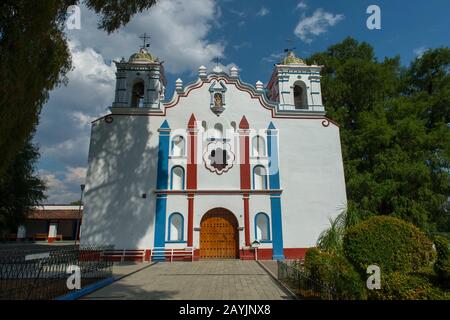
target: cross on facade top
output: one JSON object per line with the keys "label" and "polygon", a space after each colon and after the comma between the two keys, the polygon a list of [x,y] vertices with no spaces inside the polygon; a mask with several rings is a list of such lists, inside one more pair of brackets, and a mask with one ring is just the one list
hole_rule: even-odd
{"label": "cross on facade top", "polygon": [[219,57],[215,57],[213,60],[216,64],[216,66],[219,66],[220,61]]}
{"label": "cross on facade top", "polygon": [[145,32],[144,34],[139,37],[139,38],[143,40],[143,46],[140,48],[144,48],[143,49],[147,47],[149,47],[150,43],[146,43],[148,42],[146,41],[150,39],[150,35],[149,37]]}
{"label": "cross on facade top", "polygon": [[297,48],[293,47],[294,40],[292,39],[286,39],[286,41],[288,44],[288,48],[285,48],[284,51],[287,52],[293,51],[293,50]]}

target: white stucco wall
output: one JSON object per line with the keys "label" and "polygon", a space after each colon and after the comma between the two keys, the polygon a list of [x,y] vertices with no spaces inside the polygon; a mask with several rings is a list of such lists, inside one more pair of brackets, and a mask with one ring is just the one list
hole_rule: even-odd
{"label": "white stucco wall", "polygon": [[[181,97],[177,105],[166,109],[166,116],[111,115],[114,120],[110,125],[101,119],[93,124],[91,137],[83,222],[81,229],[81,243],[113,244],[118,248],[153,248],[155,213],[155,197],[158,136],[158,129],[166,119],[172,131],[171,137],[181,134],[186,137],[185,131],[190,117],[194,114],[200,127],[204,120],[210,129],[219,121],[225,130],[232,129],[231,122],[238,126],[244,115],[252,128],[264,135],[271,120],[279,131],[279,155],[284,248],[303,248],[313,246],[321,232],[329,226],[328,218],[336,216],[346,204],[345,185],[338,127],[332,123],[324,127],[322,118],[308,119],[274,118],[270,110],[265,108],[247,92],[242,91],[233,84],[227,84],[226,101],[226,110],[219,116],[210,111],[210,84],[206,83],[199,88],[191,90],[187,97]],[[238,194],[201,194],[194,197],[194,228],[199,227],[202,216],[209,210],[218,207],[226,208],[234,213],[240,226],[244,226],[242,195]],[[218,175],[207,170],[201,160],[202,148],[199,147],[198,186],[198,190],[240,190],[240,170],[238,162],[226,173]],[[254,241],[254,215],[259,212],[264,212],[271,216],[270,196],[266,194],[252,194],[249,201],[250,209],[250,238]],[[187,216],[188,200],[185,194],[168,194],[166,220],[173,211],[184,215],[184,234],[187,239]],[[169,163],[169,180],[171,166],[180,164],[186,169],[186,158],[170,158]],[[199,232],[194,230],[194,246],[199,247]],[[244,231],[240,231],[240,245],[244,247]],[[167,247],[183,247],[183,244],[168,244]],[[238,143],[235,155],[239,161]],[[267,165],[267,159],[263,158],[260,162]],[[146,200],[141,197],[142,193],[148,194]],[[236,132],[235,143],[240,142]],[[168,222],[166,221],[166,240]],[[271,247],[269,243],[262,247]],[[198,137],[199,146],[202,138]]]}

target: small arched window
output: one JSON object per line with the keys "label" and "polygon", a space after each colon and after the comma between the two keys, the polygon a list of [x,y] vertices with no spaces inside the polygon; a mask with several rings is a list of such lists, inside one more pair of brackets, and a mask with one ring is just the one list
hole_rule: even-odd
{"label": "small arched window", "polygon": [[304,85],[300,84],[301,83],[296,83],[294,86],[294,101],[295,109],[305,109],[307,108],[306,91]]}
{"label": "small arched window", "polygon": [[143,106],[144,94],[144,82],[141,80],[137,82],[133,85],[132,93],[131,106],[131,107],[136,108],[142,107]]}
{"label": "small arched window", "polygon": [[173,213],[169,216],[168,231],[168,240],[176,242],[183,241],[184,233],[184,220],[183,216],[179,213]]}
{"label": "small arched window", "polygon": [[223,136],[223,127],[221,123],[216,123],[214,126],[214,138],[219,139],[221,139]]}
{"label": "small arched window", "polygon": [[261,242],[266,242],[270,241],[270,221],[268,215],[264,213],[261,212],[255,215],[255,239]]}
{"label": "small arched window", "polygon": [[267,189],[267,181],[266,170],[262,165],[258,165],[254,167],[253,172],[253,189],[258,190],[263,190]]}
{"label": "small arched window", "polygon": [[254,136],[252,140],[252,154],[253,156],[262,157],[266,155],[266,151],[265,142],[264,138],[260,136]]}
{"label": "small arched window", "polygon": [[172,140],[172,155],[175,156],[185,156],[185,152],[186,146],[185,140],[183,136],[175,136]]}
{"label": "small arched window", "polygon": [[184,188],[184,171],[183,167],[179,166],[174,166],[171,171],[171,190],[183,190]]}

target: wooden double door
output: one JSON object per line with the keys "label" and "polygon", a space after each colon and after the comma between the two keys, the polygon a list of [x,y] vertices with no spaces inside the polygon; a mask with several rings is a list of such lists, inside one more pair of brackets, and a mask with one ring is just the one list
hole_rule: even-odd
{"label": "wooden double door", "polygon": [[200,227],[200,258],[205,259],[235,259],[239,257],[238,223],[236,217],[228,210],[221,208],[216,208],[207,212],[202,219]]}

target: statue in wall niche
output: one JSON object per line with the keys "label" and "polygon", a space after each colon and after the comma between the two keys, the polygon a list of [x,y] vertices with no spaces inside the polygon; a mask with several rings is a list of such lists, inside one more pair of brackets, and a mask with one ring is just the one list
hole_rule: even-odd
{"label": "statue in wall niche", "polygon": [[214,106],[217,107],[221,107],[223,106],[222,95],[219,93],[215,93],[214,96]]}

